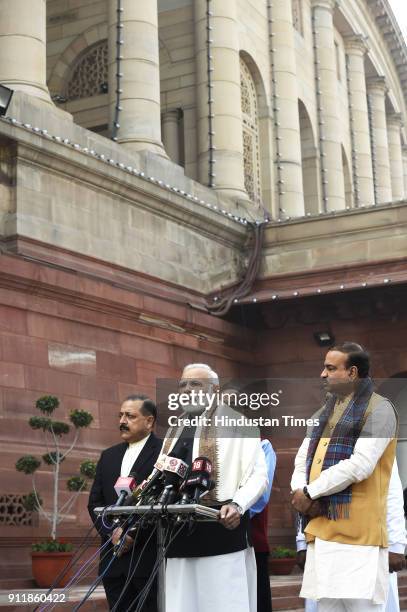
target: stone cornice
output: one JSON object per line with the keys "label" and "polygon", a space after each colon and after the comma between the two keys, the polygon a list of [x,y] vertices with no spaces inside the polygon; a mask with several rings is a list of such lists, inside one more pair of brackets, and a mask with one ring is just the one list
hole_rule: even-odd
{"label": "stone cornice", "polygon": [[[36,165],[70,176],[75,180],[83,181],[134,201],[151,211],[156,211],[161,216],[198,230],[209,236],[221,238],[230,246],[236,238],[239,243],[246,232],[245,225],[236,221],[238,217],[224,209],[220,201],[217,205],[208,203],[200,204],[200,198],[182,191],[168,189],[164,181],[150,177],[133,175],[123,170],[124,166],[110,165],[106,155],[102,155],[103,161],[96,156],[85,155],[79,145],[66,146],[64,142],[42,134],[40,129],[17,125],[3,119],[0,123],[0,136],[18,144],[18,157]],[[145,207],[140,200],[140,193],[150,198]],[[202,186],[196,182],[198,193]]]}
{"label": "stone cornice", "polygon": [[272,277],[257,280],[250,297],[245,297],[240,300],[241,304],[249,304],[255,299],[257,303],[268,302],[272,300],[285,301],[300,298],[346,292],[370,288],[380,288],[390,285],[404,285],[407,279],[406,264],[406,257],[384,263],[379,261],[348,266],[343,265],[332,267],[328,270],[316,269],[303,273],[277,274]]}
{"label": "stone cornice", "polygon": [[388,0],[367,0],[366,3],[374,18],[378,27],[380,30],[392,56],[395,65],[397,70],[404,96],[407,102],[407,45],[403,35]]}
{"label": "stone cornice", "polygon": [[[314,219],[298,220],[283,224],[271,223],[266,227],[261,271],[254,290],[250,295],[250,299],[286,299],[295,297],[295,291],[300,295],[316,294],[319,287],[322,292],[340,290],[341,282],[333,281],[333,269],[347,269],[347,278],[352,279],[352,288],[344,283],[344,289],[355,288],[357,284],[366,281],[371,286],[384,284],[387,273],[391,282],[405,282],[407,278],[405,243],[407,232],[407,211],[406,202],[367,208],[357,208],[347,211],[339,211],[333,215]],[[263,282],[268,282],[268,286],[274,289],[276,297],[272,298],[271,294],[261,296],[256,293],[256,285]],[[369,269],[374,267],[376,279],[369,279],[367,273],[364,280],[358,270]],[[335,235],[335,247],[331,239],[333,231]],[[388,244],[387,248],[382,247],[384,243]],[[249,301],[248,297],[241,301]]]}
{"label": "stone cornice", "polygon": [[177,223],[193,229],[213,240],[229,246],[241,247],[247,235],[246,227],[193,202],[181,197],[175,193],[164,191],[161,186],[128,174],[119,169],[104,163],[95,158],[89,158],[74,149],[70,149],[39,135],[0,121],[0,135],[17,143],[17,159],[21,162],[45,168],[49,171],[70,177],[72,181],[87,183],[99,189],[108,191],[131,202],[136,206],[155,213],[162,218],[167,218]]}

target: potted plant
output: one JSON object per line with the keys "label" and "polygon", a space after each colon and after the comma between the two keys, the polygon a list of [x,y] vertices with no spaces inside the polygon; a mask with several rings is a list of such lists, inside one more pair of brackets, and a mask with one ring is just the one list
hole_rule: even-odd
{"label": "potted plant", "polygon": [[[71,477],[66,481],[67,489],[73,493],[61,506],[59,502],[61,475],[60,465],[75,447],[81,429],[89,426],[93,419],[91,414],[83,410],[75,410],[70,413],[69,419],[75,430],[75,434],[71,443],[62,444],[62,437],[70,433],[71,427],[67,422],[53,420],[51,417],[60,404],[56,396],[43,396],[37,400],[36,405],[42,416],[34,416],[29,419],[29,424],[32,430],[43,430],[46,452],[42,457],[42,461],[51,468],[52,476],[52,506],[48,512],[43,507],[43,502],[37,489],[35,478],[35,473],[41,464],[41,460],[31,455],[22,456],[16,463],[16,470],[32,477],[32,491],[24,497],[24,507],[30,511],[36,511],[50,524],[50,538],[44,541],[32,544],[32,565],[34,578],[38,586],[45,588],[51,586],[55,579],[71,559],[73,555],[73,544],[57,539],[58,525],[62,522],[72,507],[80,493],[86,489],[88,480],[95,477],[96,464],[92,461],[83,461],[80,466],[80,474]],[[56,586],[65,586],[71,576],[69,570]]]}
{"label": "potted plant", "polygon": [[275,548],[270,551],[269,565],[270,573],[276,575],[290,575],[296,563],[296,551],[292,549],[279,546]]}

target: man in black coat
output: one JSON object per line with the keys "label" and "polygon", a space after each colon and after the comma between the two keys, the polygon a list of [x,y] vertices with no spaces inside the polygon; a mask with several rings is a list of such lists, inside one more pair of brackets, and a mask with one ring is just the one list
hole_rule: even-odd
{"label": "man in black coat", "polygon": [[[119,427],[123,442],[102,451],[97,467],[95,479],[89,495],[88,509],[92,522],[97,522],[93,512],[95,507],[113,505],[118,502],[114,486],[119,476],[128,477],[130,473],[135,474],[137,485],[149,476],[160,453],[162,441],[152,432],[157,415],[155,403],[144,395],[130,395],[122,404],[119,415]],[[125,584],[129,572],[133,546],[135,547],[132,564],[134,568],[150,532],[147,528],[140,531],[135,542],[127,535],[120,557],[114,560],[103,580],[105,590],[110,609],[115,605]],[[156,540],[153,536],[145,549],[134,575],[116,609],[119,612],[127,611],[149,578],[156,559]],[[115,530],[113,534],[102,526],[99,519],[96,525],[104,543],[111,539],[111,544],[102,551],[99,571],[100,575],[111,560],[112,546],[119,538],[121,530]],[[156,588],[153,588],[143,608],[143,612],[157,612],[157,600]]]}

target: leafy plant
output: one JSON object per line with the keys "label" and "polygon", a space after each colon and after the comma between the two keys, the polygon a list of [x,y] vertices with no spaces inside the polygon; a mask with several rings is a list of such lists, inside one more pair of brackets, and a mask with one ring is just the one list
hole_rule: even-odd
{"label": "leafy plant", "polygon": [[70,419],[73,424],[76,428],[83,428],[88,427],[91,423],[93,419],[92,415],[86,411],[80,410],[75,410],[70,413]]}
{"label": "leafy plant", "polygon": [[70,552],[73,548],[73,544],[69,543],[60,542],[56,540],[46,540],[32,545],[32,552]]}
{"label": "leafy plant", "polygon": [[41,464],[41,461],[31,455],[27,455],[20,458],[16,463],[16,470],[22,472],[28,475],[33,474],[38,468]]}
{"label": "leafy plant", "polygon": [[86,460],[85,459],[80,466],[80,473],[88,478],[93,480],[95,478],[96,472],[96,464],[94,461]]}
{"label": "leafy plant", "polygon": [[36,407],[42,412],[49,415],[52,414],[59,405],[59,399],[55,396],[43,396],[36,401]]}
{"label": "leafy plant", "polygon": [[51,465],[58,463],[59,464],[63,462],[65,458],[63,454],[61,452],[57,451],[58,452],[52,452],[44,454],[42,457],[43,460],[46,464]]}
{"label": "leafy plant", "polygon": [[67,487],[69,491],[81,491],[86,489],[86,479],[80,476],[72,476],[67,482]]}
{"label": "leafy plant", "polygon": [[273,558],[277,559],[294,558],[296,557],[296,551],[292,549],[283,547],[280,546],[270,550],[270,557]]}
{"label": "leafy plant", "polygon": [[[29,424],[32,430],[43,430],[46,453],[42,455],[41,460],[31,455],[27,455],[18,459],[15,466],[18,471],[31,476],[33,490],[23,498],[24,508],[31,511],[38,511],[51,525],[51,540],[34,545],[32,550],[64,552],[71,549],[71,545],[56,541],[57,527],[69,512],[80,492],[86,489],[88,480],[95,478],[96,464],[90,460],[83,461],[80,467],[80,475],[73,476],[67,480],[67,489],[74,494],[60,507],[59,502],[60,465],[75,446],[79,436],[80,430],[89,426],[93,419],[91,414],[83,410],[75,410],[70,413],[69,419],[75,430],[74,438],[66,449],[62,448],[62,437],[70,433],[71,427],[68,423],[52,419],[52,415],[59,406],[59,399],[55,396],[48,395],[39,398],[35,405],[38,410],[46,416],[34,416],[29,419]],[[35,483],[35,474],[42,462],[52,468],[53,480],[53,503],[51,511],[45,511]]]}
{"label": "leafy plant", "polygon": [[24,508],[28,511],[38,511],[41,506],[43,505],[43,500],[37,495],[33,492],[30,492],[30,493],[24,496],[23,497],[23,501],[22,501]]}

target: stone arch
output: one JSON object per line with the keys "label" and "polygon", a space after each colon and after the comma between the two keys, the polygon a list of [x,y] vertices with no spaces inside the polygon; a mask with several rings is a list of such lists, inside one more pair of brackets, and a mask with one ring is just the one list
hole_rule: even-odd
{"label": "stone arch", "polygon": [[342,163],[344,182],[345,204],[347,208],[353,208],[353,192],[352,177],[348,160],[343,144],[341,147],[342,151]]}
{"label": "stone arch", "polygon": [[107,24],[100,24],[91,27],[73,40],[63,52],[55,65],[48,80],[48,86],[52,95],[63,95],[70,72],[80,56],[88,49],[97,43],[107,39],[108,33],[107,28]]}
{"label": "stone arch", "polygon": [[318,167],[318,157],[315,137],[314,132],[309,114],[303,101],[299,98],[298,105],[301,145],[302,174],[305,210],[306,213],[317,214],[319,211],[319,190]]}

